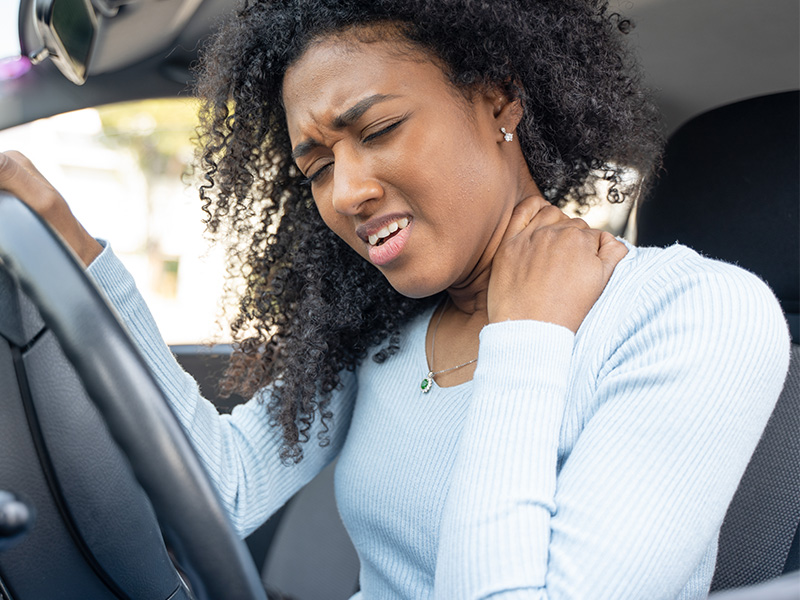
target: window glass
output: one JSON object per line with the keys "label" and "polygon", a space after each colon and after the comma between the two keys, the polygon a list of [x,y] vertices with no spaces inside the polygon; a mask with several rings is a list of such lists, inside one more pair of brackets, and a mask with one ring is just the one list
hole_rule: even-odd
{"label": "window glass", "polygon": [[19,0],[3,0],[0,4],[0,60],[15,57],[20,54],[20,46],[18,33],[19,13]]}
{"label": "window glass", "polygon": [[635,221],[641,183],[639,173],[632,169],[625,169],[619,175],[618,189],[625,194],[619,194],[625,201],[610,202],[608,198],[614,194],[614,184],[606,176],[605,172],[596,172],[600,178],[595,185],[596,196],[589,198],[588,206],[580,206],[574,202],[568,202],[563,209],[566,214],[572,217],[582,217],[590,227],[607,231],[635,243],[636,234]]}
{"label": "window glass", "polygon": [[93,236],[108,240],[116,253],[133,275],[167,342],[173,344],[226,342],[229,336],[220,301],[224,276],[223,249],[210,245],[204,233],[203,216],[195,178],[189,173],[193,150],[191,139],[195,132],[197,107],[194,101],[169,99],[140,101],[81,110],[37,121],[0,132],[0,147],[22,151],[65,197],[76,215]]}
{"label": "window glass", "polygon": [[0,82],[5,80],[18,78],[30,70],[31,64],[28,58],[20,55],[21,51],[18,30],[19,0],[0,0]]}
{"label": "window glass", "polygon": [[[23,151],[65,197],[76,215],[93,236],[107,240],[133,275],[158,324],[168,344],[224,343],[230,340],[227,322],[232,310],[229,305],[227,318],[221,302],[224,279],[224,250],[210,244],[205,236],[197,177],[190,174],[198,104],[190,99],[159,99],[103,106],[62,114],[0,132],[0,147]],[[601,199],[587,212],[568,205],[567,213],[581,216],[591,225],[623,236],[632,203],[613,204]]]}

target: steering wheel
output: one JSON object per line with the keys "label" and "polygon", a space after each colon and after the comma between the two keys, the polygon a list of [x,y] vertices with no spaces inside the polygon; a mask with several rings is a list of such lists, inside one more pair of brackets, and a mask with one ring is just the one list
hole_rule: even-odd
{"label": "steering wheel", "polygon": [[57,337],[65,355],[81,378],[87,393],[105,421],[113,439],[127,457],[136,479],[149,497],[165,540],[169,544],[188,579],[194,595],[201,600],[267,600],[255,566],[244,543],[236,536],[205,471],[148,368],[130,338],[73,253],[38,215],[13,196],[0,191],[0,261],[38,308],[45,323]]}

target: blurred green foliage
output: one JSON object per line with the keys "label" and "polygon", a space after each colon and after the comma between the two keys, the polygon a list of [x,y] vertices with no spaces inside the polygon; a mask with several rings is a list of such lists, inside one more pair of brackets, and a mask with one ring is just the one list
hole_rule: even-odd
{"label": "blurred green foliage", "polygon": [[143,172],[149,176],[178,175],[185,174],[193,156],[193,140],[198,123],[198,101],[188,98],[181,99],[156,99],[108,105],[97,107],[103,130],[103,142],[112,147],[126,148],[135,153]]}

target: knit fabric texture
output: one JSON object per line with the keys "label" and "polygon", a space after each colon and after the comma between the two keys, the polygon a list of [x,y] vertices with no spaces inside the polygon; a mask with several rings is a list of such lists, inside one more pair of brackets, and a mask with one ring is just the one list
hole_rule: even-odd
{"label": "knit fabric texture", "polygon": [[719,529],[729,503],[780,393],[789,360],[789,340],[783,315],[770,289],[755,276],[733,265],[710,260],[681,245],[662,249],[631,247],[576,334],[561,326],[535,321],[512,321],[486,326],[480,336],[479,361],[472,381],[422,394],[418,385],[428,370],[424,342],[432,310],[410,323],[403,333],[399,352],[381,365],[367,358],[354,373],[346,372],[331,404],[334,415],[329,446],[317,444],[318,421],[300,464],[288,467],[279,462],[280,433],[270,425],[264,401],[269,388],[223,417],[199,394],[196,383],[177,365],[128,273],[108,247],[88,269],[123,319],[209,473],[235,528],[243,537],[255,529],[338,455],[335,489],[339,511],[361,559],[359,600],[418,599],[705,599],[714,569]]}

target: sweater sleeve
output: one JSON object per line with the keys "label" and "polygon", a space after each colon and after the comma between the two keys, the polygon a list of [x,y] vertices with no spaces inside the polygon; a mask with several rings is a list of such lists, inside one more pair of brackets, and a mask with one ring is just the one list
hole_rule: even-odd
{"label": "sweater sleeve", "polygon": [[[573,336],[568,330],[544,323],[520,322],[491,325],[482,332],[472,402],[463,434],[442,524],[435,583],[436,598],[525,600],[540,599],[607,599],[676,598],[715,542],[724,514],[781,390],[789,355],[785,321],[773,294],[759,279],[744,271],[721,263],[716,268],[676,280],[666,277],[640,293],[637,307],[631,307],[624,338],[595,341],[608,347],[599,367],[589,359],[573,365]],[[570,367],[597,371],[591,415],[559,471],[559,432],[577,425],[564,419],[570,392]]]}
{"label": "sweater sleeve", "polygon": [[280,429],[270,425],[266,402],[270,392],[268,388],[262,390],[246,403],[235,407],[230,415],[220,415],[213,404],[201,396],[197,383],[179,365],[163,340],[151,315],[130,274],[107,245],[102,253],[88,268],[89,273],[104,292],[129,332],[206,469],[239,536],[245,537],[275,512],[297,491],[333,460],[343,445],[350,419],[356,384],[352,373],[343,373],[343,388],[335,391],[330,406],[334,416],[329,433],[330,443],[324,448],[313,442],[320,430],[319,419],[313,424],[309,442],[304,448],[304,459],[297,465],[286,466],[278,459],[282,439]]}

